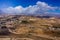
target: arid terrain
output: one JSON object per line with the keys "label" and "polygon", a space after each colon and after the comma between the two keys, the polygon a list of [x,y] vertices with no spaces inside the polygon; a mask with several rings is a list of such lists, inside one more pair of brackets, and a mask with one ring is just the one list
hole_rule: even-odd
{"label": "arid terrain", "polygon": [[60,40],[60,19],[55,17],[44,18],[42,17],[43,18],[34,16],[18,15],[11,15],[9,16],[0,17],[0,40]]}

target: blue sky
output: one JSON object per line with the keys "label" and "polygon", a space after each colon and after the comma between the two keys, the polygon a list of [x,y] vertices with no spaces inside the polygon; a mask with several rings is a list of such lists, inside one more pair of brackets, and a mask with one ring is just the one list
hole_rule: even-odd
{"label": "blue sky", "polygon": [[[14,7],[16,9],[16,8],[19,8],[19,10],[18,11],[26,10],[26,9],[30,8],[29,6],[31,5],[32,7],[30,7],[36,9],[35,5],[37,5],[37,2],[42,2],[39,4],[41,6],[41,3],[43,3],[42,6],[43,4],[48,4],[44,6],[44,9],[46,9],[45,7],[47,6],[50,6],[50,8],[47,11],[49,11],[47,12],[48,13],[48,12],[56,13],[56,14],[59,13],[60,14],[60,0],[0,0],[0,9],[3,9],[4,12],[8,12],[4,10],[9,9],[8,11],[9,11],[10,13],[13,13],[10,10],[14,10]],[[38,13],[40,12],[41,13],[42,13],[41,10],[43,9],[43,6],[42,9],[40,9],[40,6],[39,9],[40,9],[40,11],[37,10],[33,10],[35,12],[35,11],[38,11]],[[17,12],[15,12],[17,10],[13,11],[14,13],[17,13]],[[31,10],[28,11],[31,12]],[[45,12],[45,10],[42,11]],[[4,8],[6,8],[4,9]],[[52,10],[52,9],[54,9]],[[44,3],[43,2],[44,2]],[[34,6],[34,7],[33,6]],[[28,7],[28,8],[27,8]],[[35,7],[35,8],[34,7]],[[48,8],[48,7],[47,7]],[[10,8],[10,9],[9,9]],[[21,9],[20,8],[21,8]],[[25,11],[24,12],[25,12]],[[28,12],[27,13],[28,13]]]}
{"label": "blue sky", "polygon": [[55,6],[60,7],[60,0],[0,0],[0,8],[3,7],[16,6],[20,5],[24,7],[31,5],[33,5],[38,1],[40,1],[45,2],[51,6]]}

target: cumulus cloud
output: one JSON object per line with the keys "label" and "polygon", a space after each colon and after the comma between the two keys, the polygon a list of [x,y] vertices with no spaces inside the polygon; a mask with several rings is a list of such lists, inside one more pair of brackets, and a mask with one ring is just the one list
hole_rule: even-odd
{"label": "cumulus cloud", "polygon": [[49,9],[50,10],[54,11],[57,7],[52,7],[47,4],[48,3],[38,1],[36,4],[36,5],[31,6],[30,4],[28,7],[23,7],[19,5],[19,6],[14,7],[10,7],[3,9],[4,14],[5,13],[12,14],[41,14],[48,13]]}

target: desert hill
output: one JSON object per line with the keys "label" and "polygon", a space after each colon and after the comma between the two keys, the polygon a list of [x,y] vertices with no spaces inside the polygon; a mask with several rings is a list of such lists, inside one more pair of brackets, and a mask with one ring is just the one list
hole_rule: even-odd
{"label": "desert hill", "polygon": [[[30,16],[22,15],[11,15],[9,16],[5,16],[7,17],[0,18],[0,33],[1,35],[5,34],[9,34],[8,35],[17,37],[17,36],[21,37],[25,37],[24,36],[27,37],[28,36],[30,38],[34,38],[32,39],[37,38],[35,39],[40,38],[38,40],[42,39],[43,40],[56,40],[54,39],[59,40],[60,40],[60,19],[53,17],[46,18],[42,17],[42,18],[34,16]],[[22,36],[22,35],[23,35],[23,36]]]}

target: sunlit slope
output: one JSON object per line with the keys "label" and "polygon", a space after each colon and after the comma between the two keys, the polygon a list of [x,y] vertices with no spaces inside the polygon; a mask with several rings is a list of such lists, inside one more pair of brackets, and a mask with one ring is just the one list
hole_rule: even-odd
{"label": "sunlit slope", "polygon": [[[60,38],[60,19],[54,17],[51,17],[51,18],[39,18],[34,16],[8,16],[8,17],[0,18],[0,21],[4,23],[0,25],[3,26],[3,29],[5,25],[7,27],[8,31],[13,35],[11,35],[12,37],[14,34],[15,36],[24,37],[25,36],[25,37],[28,36],[28,37],[33,37],[34,38],[35,37],[49,38],[49,39],[59,39]],[[34,36],[34,37],[33,36]]]}
{"label": "sunlit slope", "polygon": [[19,17],[17,21],[14,21],[14,24],[13,24],[15,28],[14,30],[9,29],[11,33],[18,34],[27,34],[25,33],[30,34],[35,34],[39,35],[44,34],[45,35],[54,36],[54,33],[58,34],[60,32],[56,33],[57,31],[58,30],[54,30],[55,25],[57,25],[56,27],[58,28],[58,24],[60,27],[59,23],[60,25],[59,19],[60,21],[60,19],[52,18],[40,18],[27,16],[22,16],[20,17]]}

